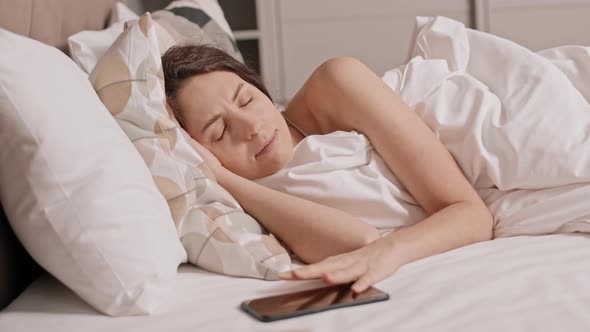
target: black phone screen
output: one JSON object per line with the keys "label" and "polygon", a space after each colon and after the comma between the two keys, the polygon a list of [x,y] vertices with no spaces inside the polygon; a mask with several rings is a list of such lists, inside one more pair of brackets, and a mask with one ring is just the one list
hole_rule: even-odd
{"label": "black phone screen", "polygon": [[371,287],[362,293],[356,294],[351,290],[351,284],[344,284],[297,292],[250,300],[242,302],[241,308],[259,320],[267,322],[282,319],[289,318],[322,311],[343,307],[381,301],[389,299],[389,295],[381,290]]}

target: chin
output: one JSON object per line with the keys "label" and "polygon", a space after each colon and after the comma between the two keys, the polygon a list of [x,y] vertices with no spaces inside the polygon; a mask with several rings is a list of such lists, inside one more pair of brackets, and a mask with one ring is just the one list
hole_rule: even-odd
{"label": "chin", "polygon": [[286,163],[282,163],[274,162],[273,163],[269,163],[269,165],[259,172],[258,176],[255,177],[257,178],[262,178],[276,173],[283,169]]}
{"label": "chin", "polygon": [[266,161],[263,168],[258,171],[256,175],[250,179],[256,179],[265,177],[276,173],[283,169],[287,164],[290,160],[292,153],[287,154],[285,153],[277,153],[273,158]]}

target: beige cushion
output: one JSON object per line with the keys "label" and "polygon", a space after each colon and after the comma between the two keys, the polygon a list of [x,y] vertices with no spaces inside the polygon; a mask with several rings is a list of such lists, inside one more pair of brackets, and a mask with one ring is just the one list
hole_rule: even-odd
{"label": "beige cushion", "polygon": [[235,199],[216,183],[202,159],[193,148],[194,140],[171,119],[166,110],[163,74],[155,29],[150,14],[146,14],[126,30],[100,60],[90,75],[90,79],[100,98],[135,145],[147,164],[158,187],[167,200],[180,237],[189,257],[189,261],[210,271],[231,275],[268,279],[277,279],[277,272],[290,268],[290,258],[286,251],[273,236],[264,234],[262,227],[251,217],[243,211]]}
{"label": "beige cushion", "polygon": [[116,0],[102,0],[98,1],[88,0],[0,0],[0,27],[19,34],[33,38],[49,45],[57,47],[64,52],[67,48],[66,37],[83,30],[99,30],[104,29],[108,22],[109,16],[115,6]]}

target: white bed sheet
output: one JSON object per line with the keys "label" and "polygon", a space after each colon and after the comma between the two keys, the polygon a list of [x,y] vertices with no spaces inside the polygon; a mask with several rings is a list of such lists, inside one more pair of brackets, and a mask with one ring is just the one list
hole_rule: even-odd
{"label": "white bed sheet", "polygon": [[173,293],[163,308],[163,313],[153,316],[113,318],[99,314],[53,278],[45,275],[31,285],[22,295],[0,314],[0,331],[61,331],[109,332],[118,331],[168,331],[364,331],[536,331],[590,331],[590,235],[580,233],[506,238],[479,243],[417,261],[401,268],[398,272],[377,285],[391,295],[390,301],[342,309],[271,323],[260,323],[239,310],[239,303],[246,299],[320,286],[320,281],[292,282],[280,281],[276,282],[235,278],[212,274],[191,266],[182,266],[173,287]]}

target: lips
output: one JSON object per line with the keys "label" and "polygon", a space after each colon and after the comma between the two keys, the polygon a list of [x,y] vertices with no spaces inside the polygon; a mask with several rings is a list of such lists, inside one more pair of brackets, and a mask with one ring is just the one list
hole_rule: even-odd
{"label": "lips", "polygon": [[276,136],[278,135],[276,129],[272,136],[269,137],[261,146],[258,150],[258,151],[255,155],[256,158],[265,153],[271,150],[278,137]]}

